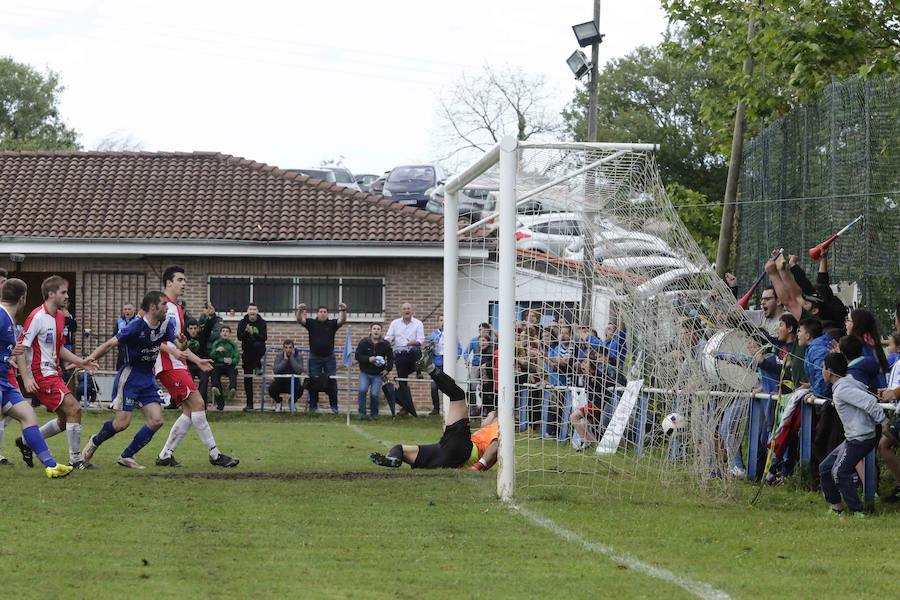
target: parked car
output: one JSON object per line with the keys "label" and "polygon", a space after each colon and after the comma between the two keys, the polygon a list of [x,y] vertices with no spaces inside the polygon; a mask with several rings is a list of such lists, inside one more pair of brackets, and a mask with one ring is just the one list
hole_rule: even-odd
{"label": "parked car", "polygon": [[336,183],[337,181],[335,173],[331,170],[322,168],[321,169],[305,168],[299,169],[287,169],[286,171],[290,173],[298,173],[326,182]]}
{"label": "parked car", "polygon": [[446,177],[441,167],[436,164],[422,164],[418,165],[402,165],[391,170],[384,187],[383,195],[403,205],[415,206],[424,209],[429,199],[426,192],[444,182]]}
{"label": "parked car", "polygon": [[[471,185],[461,190],[458,198],[460,219],[472,223],[480,219],[490,193],[497,191],[496,186]],[[427,193],[429,199],[425,207],[428,211],[440,214],[444,212],[445,191],[442,184]]]}
{"label": "parked car", "polygon": [[373,174],[359,174],[355,176],[355,180],[361,191],[367,192],[371,192],[371,187],[372,183],[376,181],[380,176]]}
{"label": "parked car", "polygon": [[385,171],[383,175],[379,177],[374,181],[372,183],[370,189],[370,193],[375,194],[383,195],[383,190],[388,176],[390,175],[390,171]]}
{"label": "parked car", "polygon": [[348,187],[360,192],[360,188],[356,182],[356,179],[348,169],[343,167],[328,167],[334,174],[336,183],[344,187]]}
{"label": "parked car", "polygon": [[582,235],[581,218],[578,213],[568,213],[553,212],[541,214],[518,215],[518,225],[515,236],[518,249],[539,251],[549,255],[563,256],[567,247]]}
{"label": "parked car", "polygon": [[[499,226],[499,221],[495,214],[497,211],[497,203],[499,199],[499,192],[490,192],[484,202],[479,220],[485,220],[483,227],[490,232],[496,231]],[[549,212],[543,201],[537,198],[531,198],[517,205],[516,210],[518,215],[535,215]]]}

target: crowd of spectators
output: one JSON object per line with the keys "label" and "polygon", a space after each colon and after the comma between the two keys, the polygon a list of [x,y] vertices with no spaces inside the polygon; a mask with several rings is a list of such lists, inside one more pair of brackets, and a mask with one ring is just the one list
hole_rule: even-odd
{"label": "crowd of spectators", "polygon": [[[795,472],[799,451],[800,403],[814,404],[810,469],[807,477],[813,489],[821,489],[835,512],[861,513],[862,506],[854,491],[862,473],[861,458],[878,446],[881,458],[896,480],[900,483],[900,464],[893,449],[896,445],[898,420],[890,421],[891,414],[878,407],[878,401],[895,402],[900,396],[900,370],[896,356],[897,344],[900,339],[900,320],[895,319],[895,330],[884,341],[879,333],[875,314],[864,308],[849,309],[832,291],[828,271],[827,252],[823,252],[818,264],[815,284],[811,282],[794,255],[786,259],[775,251],[765,267],[769,282],[762,295],[762,319],[757,320],[769,336],[769,344],[764,347],[753,342],[748,350],[759,373],[759,391],[783,398],[779,421],[776,400],[756,402],[757,417],[762,424],[757,456],[748,458],[756,463],[756,474],[770,485],[778,485]],[[739,451],[732,458],[733,475],[745,474]],[[882,498],[888,502],[900,502],[900,486]],[[769,447],[773,456],[766,471]]]}

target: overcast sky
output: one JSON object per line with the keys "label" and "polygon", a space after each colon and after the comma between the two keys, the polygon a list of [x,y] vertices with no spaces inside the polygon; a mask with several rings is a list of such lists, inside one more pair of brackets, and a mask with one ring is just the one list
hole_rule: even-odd
{"label": "overcast sky", "polygon": [[[531,74],[544,74],[560,109],[571,99],[576,84],[564,61],[577,46],[570,25],[591,19],[591,0],[458,0],[452,3],[401,0],[308,2],[172,0],[88,1],[0,0],[0,52],[22,62],[59,72],[63,82],[62,111],[66,122],[80,132],[83,146],[90,150],[111,133],[120,131],[140,142],[144,150],[219,151],[287,168],[318,165],[321,160],[345,156],[345,164],[356,173],[380,173],[396,164],[428,160],[436,154],[436,100],[442,89],[466,71],[473,72],[485,64],[518,66]],[[658,0],[604,0],[601,13],[601,29],[607,36],[600,50],[601,62],[626,54],[638,45],[658,43],[666,24]]]}

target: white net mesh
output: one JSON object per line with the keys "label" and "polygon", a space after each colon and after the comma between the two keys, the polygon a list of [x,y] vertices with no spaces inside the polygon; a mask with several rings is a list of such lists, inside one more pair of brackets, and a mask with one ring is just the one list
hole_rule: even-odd
{"label": "white net mesh", "polygon": [[515,297],[517,321],[499,323],[496,209],[499,167],[496,163],[460,192],[461,220],[479,224],[460,228],[459,289],[458,338],[466,352],[457,375],[467,374],[470,403],[485,413],[496,406],[497,331],[503,327],[515,327],[515,367],[516,496],[542,488],[574,486],[617,497],[658,493],[661,483],[682,483],[686,485],[727,490],[733,467],[741,465],[741,439],[746,420],[748,392],[758,383],[750,362],[757,348],[751,338],[753,328],[676,215],[661,184],[652,153],[561,144],[520,148],[516,186],[518,206]]}

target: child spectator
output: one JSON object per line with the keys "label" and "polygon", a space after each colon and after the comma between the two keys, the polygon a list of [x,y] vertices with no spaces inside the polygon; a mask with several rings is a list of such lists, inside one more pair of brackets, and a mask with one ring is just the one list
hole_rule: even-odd
{"label": "child spectator", "polygon": [[[240,354],[237,345],[231,337],[232,333],[229,326],[223,326],[220,331],[220,338],[213,343],[210,357],[213,361],[212,384],[210,391],[210,399],[215,403],[218,410],[223,410],[226,402],[232,402],[235,393],[237,376],[236,367],[240,359]],[[223,373],[228,377],[229,389],[223,392],[221,386],[221,380]]]}
{"label": "child spectator", "polygon": [[840,351],[848,361],[848,375],[866,386],[869,392],[873,394],[877,394],[880,368],[875,359],[864,356],[864,342],[858,337],[854,335],[846,335],[839,340],[839,347]]}
{"label": "child spectator", "polygon": [[873,314],[865,309],[858,308],[851,311],[845,325],[847,333],[858,337],[864,342],[863,349],[863,356],[878,363],[879,369],[877,376],[877,388],[886,387],[886,374],[890,369],[883,349],[881,345],[881,339],[878,332],[877,323]]}
{"label": "child spectator", "polygon": [[832,387],[834,407],[843,425],[845,438],[820,464],[819,473],[823,495],[830,504],[832,514],[842,514],[845,510],[855,517],[864,517],[863,505],[858,495],[854,478],[856,464],[875,448],[878,442],[877,425],[881,424],[885,437],[893,438],[888,421],[875,396],[869,394],[864,385],[851,377],[847,377],[848,361],[842,354],[830,353],[823,360],[823,377]]}

